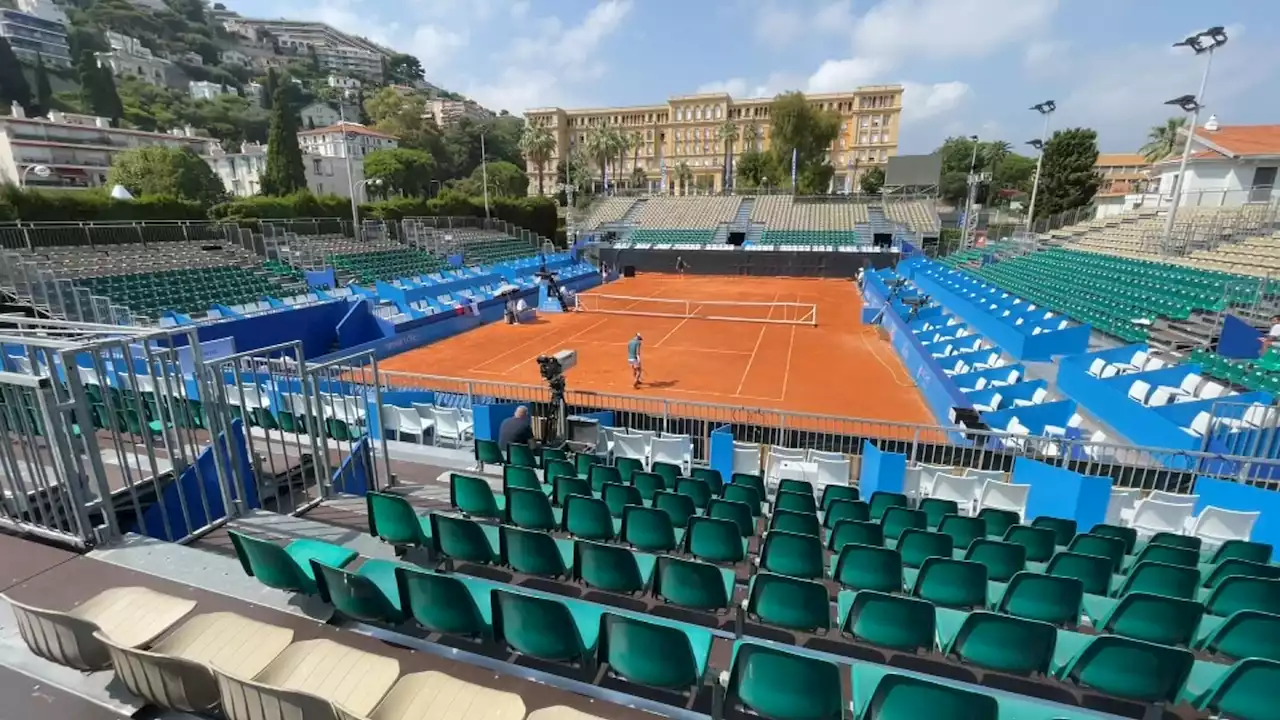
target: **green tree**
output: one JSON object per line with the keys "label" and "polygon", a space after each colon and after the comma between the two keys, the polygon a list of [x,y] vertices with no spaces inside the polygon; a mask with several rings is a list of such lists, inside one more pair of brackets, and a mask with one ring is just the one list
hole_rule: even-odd
{"label": "green tree", "polygon": [[270,119],[266,165],[260,181],[261,190],[264,195],[289,195],[307,188],[302,154],[297,137],[299,122],[297,113],[292,106],[286,88],[282,86],[277,88]]}
{"label": "green tree", "polygon": [[111,120],[114,125],[118,125],[124,113],[124,106],[119,94],[111,68],[106,64],[98,68],[99,78],[95,92],[98,97],[98,114]]}
{"label": "green tree", "polygon": [[424,76],[424,70],[418,58],[407,54],[396,53],[386,60],[384,68],[385,72],[385,78],[390,84],[411,85],[422,80]]}
{"label": "green tree", "polygon": [[136,197],[159,195],[211,205],[225,200],[224,186],[207,163],[190,149],[178,149],[155,146],[127,150],[115,156],[108,174],[108,185],[121,184]]}
{"label": "green tree", "polygon": [[735,166],[735,186],[745,189],[755,189],[767,183],[777,186],[785,176],[770,154],[751,149],[751,145],[747,145],[747,149],[738,157]]}
{"label": "green tree", "polygon": [[263,82],[262,95],[262,107],[266,110],[271,110],[273,106],[273,102],[279,85],[279,78],[274,68],[269,68],[267,73]]}
{"label": "green tree", "polygon": [[862,193],[870,195],[878,194],[883,186],[885,179],[885,172],[883,166],[874,166],[864,173],[859,180],[859,186]]}
{"label": "green tree", "polygon": [[5,111],[14,103],[26,108],[30,108],[32,104],[31,90],[20,62],[14,53],[7,39],[0,38],[0,103],[3,103]]}
{"label": "green tree", "polygon": [[526,173],[514,164],[505,161],[489,162],[483,167],[477,167],[470,177],[455,184],[455,189],[468,195],[479,196],[483,194],[485,176],[487,176],[489,194],[491,198],[504,197],[525,197],[528,192],[529,179]]}
{"label": "green tree", "polygon": [[739,129],[732,121],[726,120],[717,127],[717,136],[723,144],[723,153],[722,157],[723,167],[723,175],[722,179],[723,187],[727,189],[732,185],[732,163],[734,143],[739,139]]}
{"label": "green tree", "polygon": [[830,180],[834,173],[828,161],[829,150],[839,133],[840,117],[835,112],[813,108],[802,92],[787,92],[776,97],[770,108],[771,130],[770,150],[775,160],[789,169],[794,151],[797,168],[797,192],[809,194],[826,192]]}
{"label": "green tree", "polygon": [[426,197],[433,175],[435,163],[430,154],[424,151],[408,148],[395,148],[371,151],[364,159],[364,172],[367,179],[378,180],[384,192],[394,192],[407,197]]}
{"label": "green tree", "polygon": [[556,148],[556,140],[549,130],[543,126],[527,125],[521,137],[520,147],[528,163],[533,165],[537,174],[538,190],[538,195],[544,195],[544,171]]}
{"label": "green tree", "polygon": [[1093,129],[1074,128],[1055,132],[1045,147],[1036,210],[1036,219],[1045,218],[1058,213],[1088,205],[1093,199],[1100,185],[1101,179],[1094,167],[1098,157],[1097,134]]}
{"label": "green tree", "polygon": [[613,129],[607,126],[595,126],[588,131],[585,142],[585,151],[587,156],[599,166],[601,182],[603,188],[607,175],[607,168],[609,160],[615,153],[619,136]]}
{"label": "green tree", "polygon": [[42,56],[38,52],[34,72],[34,105],[32,109],[32,115],[45,115],[52,108],[53,100],[53,94],[47,69]]}
{"label": "green tree", "polygon": [[1179,132],[1185,128],[1187,121],[1186,115],[1167,119],[1165,124],[1154,126],[1149,130],[1146,143],[1141,147],[1139,152],[1150,162],[1157,162],[1179,153],[1181,148],[1181,144],[1178,138]]}
{"label": "green tree", "polygon": [[643,188],[647,186],[648,178],[646,171],[642,168],[638,166],[634,166],[631,171],[630,180],[631,186],[635,188]]}
{"label": "green tree", "polygon": [[391,87],[384,87],[364,101],[364,112],[378,131],[398,137],[401,145],[426,150],[425,136],[429,127],[435,128],[426,118],[428,114],[425,98],[416,93],[402,93]]}
{"label": "green tree", "polygon": [[687,193],[689,183],[693,180],[694,174],[688,163],[682,160],[678,162],[675,168],[675,176],[680,189],[680,194]]}

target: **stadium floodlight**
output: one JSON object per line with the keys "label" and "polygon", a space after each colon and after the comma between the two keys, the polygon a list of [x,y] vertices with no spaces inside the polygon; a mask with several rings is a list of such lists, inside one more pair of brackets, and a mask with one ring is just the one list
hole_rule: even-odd
{"label": "stadium floodlight", "polygon": [[1030,146],[1038,151],[1042,151],[1045,144],[1042,140],[1037,138],[1026,141],[1026,144]]}
{"label": "stadium floodlight", "polygon": [[1031,107],[1030,109],[1039,113],[1044,117],[1044,124],[1040,140],[1036,143],[1029,143],[1039,151],[1033,184],[1033,188],[1026,216],[1026,229],[1030,231],[1034,216],[1043,161],[1044,154],[1043,150],[1048,140],[1049,125],[1051,116],[1056,110],[1056,102],[1052,100],[1046,100]]}
{"label": "stadium floodlight", "polygon": [[1166,215],[1164,231],[1162,237],[1162,248],[1167,252],[1169,246],[1184,183],[1185,174],[1195,135],[1199,111],[1205,107],[1204,102],[1214,51],[1228,43],[1228,37],[1223,26],[1215,26],[1206,30],[1191,34],[1181,41],[1174,43],[1172,47],[1189,47],[1197,55],[1207,55],[1199,91],[1196,95],[1185,95],[1165,103],[1179,107],[1191,115],[1186,127],[1187,138],[1179,164],[1179,170],[1173,181],[1172,194],[1169,210]]}
{"label": "stadium floodlight", "polygon": [[979,136],[975,134],[967,137],[973,142],[973,148],[967,182],[967,192],[964,216],[964,225],[962,229],[961,248],[968,249],[969,233],[969,228],[972,216],[976,185],[977,185],[975,172],[978,150],[980,145]]}

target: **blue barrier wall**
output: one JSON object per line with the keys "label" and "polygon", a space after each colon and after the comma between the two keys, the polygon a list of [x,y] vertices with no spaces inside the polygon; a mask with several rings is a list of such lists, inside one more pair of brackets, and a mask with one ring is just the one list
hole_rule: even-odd
{"label": "blue barrier wall", "polygon": [[326,267],[321,270],[311,271],[305,271],[305,277],[307,284],[310,289],[332,289],[337,288],[337,284],[334,270],[330,267]]}
{"label": "blue barrier wall", "polygon": [[993,388],[986,388],[967,393],[966,395],[974,405],[990,405],[993,398],[997,393],[1002,397],[999,409],[1011,407],[1014,400],[1030,400],[1038,389],[1047,389],[1047,382],[1043,380],[1017,382],[1012,385]]}
{"label": "blue barrier wall", "polygon": [[1076,520],[1080,532],[1086,532],[1096,525],[1105,521],[1112,485],[1110,478],[1085,475],[1024,457],[1018,457],[1015,462],[1012,477],[1013,483],[1030,485],[1025,520],[1029,522],[1040,516],[1056,517]]}
{"label": "blue barrier wall", "polygon": [[351,452],[332,476],[332,486],[336,492],[359,496],[363,496],[374,489],[373,480],[375,476],[372,466],[373,462],[369,438],[365,436],[352,446]]}
{"label": "blue barrier wall", "polygon": [[894,453],[880,450],[873,441],[865,441],[860,465],[859,482],[860,495],[868,499],[873,493],[879,491],[897,493],[903,493],[907,464],[907,458],[905,454]]}
{"label": "blue barrier wall", "polygon": [[200,342],[231,338],[237,351],[244,352],[293,340],[301,341],[307,359],[316,358],[329,353],[337,338],[336,327],[348,311],[348,303],[344,301],[334,301],[293,309],[287,312],[268,313],[200,326],[197,331]]}
{"label": "blue barrier wall", "polygon": [[982,414],[983,421],[993,428],[1006,429],[1012,418],[1017,417],[1021,425],[1026,426],[1031,435],[1043,434],[1044,427],[1048,425],[1065,428],[1069,419],[1077,408],[1077,403],[1071,399],[1041,404],[1007,409]]}
{"label": "blue barrier wall", "polygon": [[1235,316],[1229,314],[1225,316],[1221,334],[1218,343],[1217,352],[1225,357],[1244,359],[1252,359],[1260,357],[1263,351],[1263,333]]}
{"label": "blue barrier wall", "polygon": [[[1253,527],[1251,540],[1271,544],[1274,549],[1280,549],[1280,492],[1229,480],[1200,477],[1196,480],[1193,491],[1198,497],[1195,507],[1196,514],[1211,506],[1234,511],[1259,511],[1260,515]],[[1273,549],[1273,561],[1280,558]]]}
{"label": "blue barrier wall", "polygon": [[473,406],[473,416],[475,423],[474,433],[477,440],[497,440],[500,427],[503,421],[513,416],[515,409],[524,403],[478,403]]}
{"label": "blue barrier wall", "polygon": [[733,472],[733,438],[731,426],[725,425],[717,428],[710,433],[709,465],[712,469],[717,470],[726,483],[731,481]]}
{"label": "blue barrier wall", "polygon": [[350,303],[350,308],[346,315],[336,327],[339,348],[352,348],[383,339],[390,336],[386,334],[384,328],[379,326],[372,311],[372,303],[368,301]]}

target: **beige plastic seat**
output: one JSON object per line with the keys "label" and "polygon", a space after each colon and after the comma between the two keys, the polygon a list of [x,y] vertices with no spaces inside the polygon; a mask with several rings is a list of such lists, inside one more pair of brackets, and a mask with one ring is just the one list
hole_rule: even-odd
{"label": "beige plastic seat", "polygon": [[431,720],[523,720],[526,708],[520,695],[491,689],[455,678],[443,672],[429,671],[407,675],[398,680],[389,692],[372,712],[367,715],[357,713],[335,703],[335,709],[338,720],[417,720],[427,718]]}
{"label": "beige plastic seat", "polygon": [[257,621],[229,612],[216,612],[192,617],[148,651],[120,646],[99,634],[95,636],[108,647],[117,677],[135,694],[160,707],[186,712],[208,712],[217,707],[219,700],[218,684],[210,667],[216,665],[239,677],[253,677],[263,670],[292,643],[293,631]]}
{"label": "beige plastic seat", "polygon": [[357,716],[370,713],[393,685],[400,674],[399,663],[394,659],[360,650],[328,640],[320,639],[293,643],[251,679],[236,677],[226,668],[214,664],[223,712],[229,720],[301,720],[326,719],[334,715],[333,706],[338,704]]}
{"label": "beige plastic seat", "polygon": [[49,661],[84,671],[100,670],[110,665],[111,657],[106,646],[94,636],[98,632],[120,647],[134,648],[146,645],[169,629],[196,606],[195,601],[163,594],[143,587],[120,587],[106,590],[70,611],[64,612],[30,606],[0,594],[13,608],[20,634],[34,654]]}
{"label": "beige plastic seat", "polygon": [[564,706],[554,706],[535,711],[528,716],[527,720],[607,720],[601,716],[591,715],[575,709]]}

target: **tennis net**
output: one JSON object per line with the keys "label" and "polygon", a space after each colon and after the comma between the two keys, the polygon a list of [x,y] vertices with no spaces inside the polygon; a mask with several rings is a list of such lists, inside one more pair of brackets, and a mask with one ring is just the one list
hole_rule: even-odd
{"label": "tennis net", "polygon": [[697,319],[794,325],[816,325],[816,305],[809,303],[714,301],[660,298],[654,298],[589,293],[576,296],[576,310],[581,312],[689,319]]}

